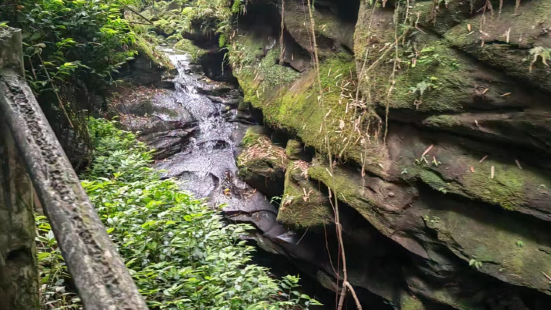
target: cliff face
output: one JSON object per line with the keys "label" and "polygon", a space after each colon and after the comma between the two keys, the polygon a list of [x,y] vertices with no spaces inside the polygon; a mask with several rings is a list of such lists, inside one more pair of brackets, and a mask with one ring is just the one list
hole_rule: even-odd
{"label": "cliff face", "polygon": [[[549,155],[551,151],[551,115],[548,103],[551,96],[551,34],[551,5],[546,1],[387,1],[374,7],[367,1],[315,1],[314,24],[310,20],[308,7],[298,0],[287,0],[283,10],[280,1],[257,1],[249,5],[246,14],[240,17],[230,54],[233,70],[248,101],[263,113],[267,126],[283,130],[301,142],[289,142],[288,155],[310,146],[318,155],[312,159],[291,158],[286,177],[273,180],[285,185],[278,220],[301,231],[308,228],[309,242],[324,247],[324,225],[332,213],[325,188],[330,187],[339,199],[347,252],[349,279],[366,303],[379,296],[401,309],[546,309],[551,301],[551,180]],[[332,287],[335,275],[326,254],[298,257],[328,287]],[[315,29],[319,66],[315,66],[311,30]]]}

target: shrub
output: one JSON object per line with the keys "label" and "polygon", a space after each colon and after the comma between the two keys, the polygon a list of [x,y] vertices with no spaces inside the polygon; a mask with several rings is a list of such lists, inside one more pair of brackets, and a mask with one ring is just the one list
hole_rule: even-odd
{"label": "shrub", "polygon": [[[114,123],[103,120],[89,119],[90,134],[97,149],[92,167],[86,172],[82,183],[130,271],[149,307],[155,309],[295,309],[300,303],[306,308],[315,301],[295,290],[298,285],[298,277],[287,277],[280,281],[271,276],[267,269],[250,263],[253,248],[238,237],[252,227],[245,225],[224,225],[218,212],[208,207],[205,203],[180,190],[174,180],[161,180],[158,172],[148,167],[152,158],[151,153],[143,143],[137,143],[134,135],[117,129]],[[54,291],[63,284],[57,280],[48,278],[45,292]],[[44,260],[40,259],[43,277],[57,277],[46,272],[55,268],[44,269]],[[46,230],[42,231],[41,236],[52,234]],[[56,262],[61,263],[59,255],[55,255]],[[52,298],[60,298],[53,293]]]}
{"label": "shrub", "polygon": [[[122,17],[122,9],[135,0],[106,0],[98,1],[76,0],[20,0],[16,3],[0,8],[0,14],[8,19],[10,25],[23,29],[28,81],[36,91],[43,91],[49,89],[56,88],[56,83],[67,81],[71,76],[88,75],[94,75],[102,79],[112,80],[111,74],[136,53],[128,47],[135,41],[126,21]],[[12,11],[12,7],[18,8]]]}

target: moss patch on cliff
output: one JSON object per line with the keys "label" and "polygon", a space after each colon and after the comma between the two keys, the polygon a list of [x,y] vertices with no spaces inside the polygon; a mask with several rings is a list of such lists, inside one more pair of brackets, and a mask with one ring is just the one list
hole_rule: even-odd
{"label": "moss patch on cliff", "polygon": [[408,68],[399,74],[396,80],[396,90],[392,95],[390,107],[397,109],[415,109],[421,112],[428,111],[461,111],[463,103],[472,101],[472,87],[469,75],[472,65],[445,44],[439,41],[433,41],[434,37],[424,41],[420,40],[419,45],[424,47],[416,55],[412,52],[405,51],[402,57],[407,60]]}
{"label": "moss patch on cliff", "polygon": [[313,227],[319,227],[331,223],[333,216],[333,212],[328,200],[308,178],[308,171],[309,165],[305,162],[299,160],[290,163],[287,170],[285,180],[285,191],[279,209],[277,220],[283,224],[297,229],[301,229]]}
{"label": "moss patch on cliff", "polygon": [[445,33],[445,37],[452,45],[465,52],[474,56],[485,63],[501,70],[511,76],[522,79],[547,90],[551,90],[551,68],[543,64],[540,60],[535,63],[533,70],[530,69],[533,49],[537,47],[551,48],[551,44],[547,37],[545,29],[551,25],[551,4],[546,1],[523,1],[518,12],[513,5],[504,6],[500,18],[490,18],[487,13],[486,21],[482,22],[483,17],[479,15],[452,28]]}
{"label": "moss patch on cliff", "polygon": [[252,167],[256,167],[261,162],[268,164],[271,167],[285,170],[288,163],[288,159],[283,148],[272,144],[268,138],[251,130],[248,130],[244,138],[242,143],[245,147],[243,151],[238,158],[238,166],[246,170]]}
{"label": "moss patch on cliff", "polygon": [[361,214],[365,218],[376,228],[384,234],[388,232],[388,228],[379,216],[376,210],[377,204],[374,197],[370,196],[367,190],[360,185],[362,182],[356,175],[352,175],[336,167],[332,173],[320,160],[315,160],[313,165],[309,168],[308,173],[311,178],[324,184],[332,190],[339,200],[345,202]]}
{"label": "moss patch on cliff", "polygon": [[[275,63],[273,56],[276,52],[272,51],[257,66],[245,64],[236,71],[236,75],[244,92],[246,101],[250,101],[254,107],[263,110],[265,121],[273,128],[283,128],[298,135],[305,144],[325,153],[328,145],[333,154],[339,154],[345,145],[347,140],[358,141],[357,136],[353,131],[353,126],[356,116],[353,112],[353,108],[347,106],[347,99],[351,91],[342,85],[354,83],[355,71],[354,64],[350,56],[343,54],[335,54],[330,58],[320,64],[320,72],[323,94],[321,98],[315,70],[309,70],[301,76],[291,68],[280,66]],[[344,154],[360,163],[360,153],[359,146],[355,143],[351,143]]]}
{"label": "moss patch on cliff", "polygon": [[482,272],[486,273],[510,283],[526,286],[543,291],[548,290],[548,284],[540,271],[546,272],[551,271],[551,256],[547,238],[535,237],[539,231],[543,232],[546,229],[539,225],[529,225],[516,220],[506,213],[496,213],[486,209],[477,209],[471,210],[466,206],[462,206],[454,203],[440,209],[431,209],[428,218],[438,220],[426,221],[428,226],[438,231],[437,237],[459,257],[463,259],[466,263],[473,259],[482,263],[478,269]]}
{"label": "moss patch on cliff", "polygon": [[[401,177],[406,180],[413,180],[418,179],[432,188],[445,194],[456,194],[470,199],[483,201],[489,204],[498,205],[507,210],[537,215],[540,211],[534,212],[530,209],[538,210],[547,208],[544,202],[548,194],[548,188],[550,181],[547,177],[530,167],[518,168],[514,161],[507,163],[499,160],[487,159],[480,163],[480,159],[470,155],[461,154],[458,149],[434,147],[427,157],[427,162],[417,159],[410,145],[403,149],[401,164],[404,168]],[[429,147],[421,145],[418,150]],[[494,170],[494,175],[492,179],[492,166]]]}
{"label": "moss patch on cliff", "polygon": [[242,142],[244,148],[238,158],[239,175],[243,180],[263,193],[271,197],[280,195],[283,191],[282,185],[285,173],[288,163],[288,159],[283,148],[272,144],[270,140],[265,136],[256,132],[252,129],[249,129],[246,134]]}

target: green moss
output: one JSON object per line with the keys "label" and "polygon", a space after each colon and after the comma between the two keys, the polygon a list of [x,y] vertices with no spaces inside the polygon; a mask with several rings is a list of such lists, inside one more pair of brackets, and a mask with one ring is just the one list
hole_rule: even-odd
{"label": "green moss", "polygon": [[245,179],[250,176],[251,173],[271,179],[277,174],[285,171],[288,163],[288,159],[285,154],[285,150],[279,146],[273,145],[267,137],[260,133],[258,127],[250,127],[247,131],[241,143],[244,148],[240,155],[239,154],[237,162],[239,169],[239,174]]}
{"label": "green moss", "polygon": [[[313,70],[306,71],[299,79],[293,69],[282,67],[264,59],[261,64],[261,69],[254,71],[252,66],[235,71],[245,95],[245,100],[251,102],[254,107],[259,108],[263,111],[267,124],[276,128],[283,128],[297,134],[305,145],[315,147],[319,152],[327,153],[326,136],[332,154],[339,154],[347,144],[343,142],[346,138],[357,142],[357,136],[353,131],[353,122],[357,119],[351,109],[346,112],[346,100],[342,100],[348,93],[341,93],[341,82],[347,81],[351,75],[355,75],[354,64],[351,57],[343,54],[336,54],[321,63],[320,70],[321,82],[324,94],[319,100],[319,85],[317,81],[317,73]],[[361,157],[360,153],[363,148],[351,143],[347,148],[344,156],[361,163]],[[278,68],[270,69],[268,74],[264,68],[267,62]],[[280,76],[284,76],[291,73],[289,80],[279,80]],[[276,72],[283,70],[282,75]],[[286,83],[292,79],[293,83]],[[341,124],[346,125],[341,128]]]}
{"label": "green moss", "polygon": [[251,178],[255,175],[261,176],[269,179],[273,179],[276,174],[276,168],[279,166],[274,161],[266,158],[262,158],[254,159],[255,158],[245,161],[238,161],[239,175],[242,179],[247,180]]}
{"label": "green moss", "polygon": [[[421,51],[427,51],[421,54],[415,67],[411,67],[399,74],[396,80],[396,90],[391,99],[391,108],[402,109],[417,109],[420,111],[462,111],[464,102],[472,101],[472,96],[470,92],[464,90],[470,90],[473,86],[469,84],[471,79],[469,75],[470,71],[462,68],[473,67],[469,60],[464,58],[444,43],[433,37],[425,37],[420,39],[419,45],[423,47]],[[428,89],[421,95],[419,91],[414,91],[421,82],[430,85]],[[413,105],[416,100],[420,103],[417,108]]]}
{"label": "green moss", "polygon": [[474,304],[470,301],[468,297],[456,297],[452,295],[449,291],[444,288],[434,288],[432,296],[436,301],[442,303],[447,304],[451,306],[455,309],[464,310],[484,310],[484,308],[480,306]]}
{"label": "green moss", "polygon": [[286,155],[291,159],[300,159],[300,155],[303,151],[303,148],[302,143],[296,140],[290,140],[287,142],[286,151]]}
{"label": "green moss", "polygon": [[[526,178],[535,177],[519,169],[515,166],[502,164],[494,161],[488,160],[482,164],[487,169],[478,169],[473,173],[467,173],[462,176],[462,180],[466,189],[474,195],[489,203],[497,204],[508,210],[515,210],[520,206],[525,204],[525,188]],[[491,166],[495,166],[495,177],[491,179]]]}
{"label": "green moss", "polygon": [[457,125],[461,125],[461,123],[457,118],[456,116],[452,115],[434,115],[436,116],[431,116],[424,120],[425,124],[431,127],[440,127],[449,128],[453,127]]}
{"label": "green moss", "polygon": [[331,223],[333,215],[331,207],[326,197],[302,174],[303,172],[297,162],[291,162],[288,167],[285,178],[285,189],[283,198],[279,210],[277,220],[283,224],[298,229],[303,229],[313,227],[319,227]]}
{"label": "green moss", "polygon": [[198,61],[208,52],[205,50],[200,48],[195,45],[194,45],[192,41],[187,39],[183,39],[179,41],[178,41],[174,47],[177,51],[178,50],[182,51],[188,54],[192,57],[193,61]]}
{"label": "green moss", "polygon": [[[450,29],[444,35],[451,45],[475,57],[487,65],[497,68],[511,76],[529,81],[541,88],[551,90],[550,69],[543,65],[538,65],[530,72],[528,60],[530,56],[529,51],[531,47],[542,45],[546,47],[546,43],[541,38],[541,34],[538,25],[547,25],[551,23],[551,3],[544,1],[523,2],[520,10],[520,14],[516,14],[514,6],[504,6],[503,11],[499,19],[493,19],[486,22],[481,22],[481,15],[465,21]],[[499,44],[481,44],[480,36],[471,34],[467,25],[471,25],[473,33],[485,32],[484,38],[488,42],[495,42]],[[503,33],[505,28],[510,30],[509,39],[505,42]]]}
{"label": "green moss", "polygon": [[313,165],[309,168],[308,173],[312,179],[320,182],[331,188],[334,193],[340,200],[345,202],[356,210],[376,228],[384,234],[389,233],[389,227],[379,217],[379,213],[376,207],[376,203],[371,195],[360,185],[362,181],[358,175],[341,169],[336,167],[330,174],[328,167],[316,159]]}
{"label": "green moss", "polygon": [[[438,158],[445,164],[436,166],[432,163],[417,164],[410,162],[415,160],[406,155],[401,162],[407,169],[407,173],[400,176],[407,181],[420,180],[435,190],[445,193],[456,194],[471,199],[479,200],[491,204],[498,205],[507,210],[512,211],[529,208],[537,208],[530,205],[537,202],[544,197],[549,181],[547,177],[528,167],[520,170],[513,162],[509,163],[488,159],[480,164],[478,159],[471,156],[459,156],[441,151]],[[495,169],[494,178],[491,178],[491,166]],[[468,167],[473,167],[473,173]]]}
{"label": "green moss", "polygon": [[413,172],[417,169],[418,176],[419,176],[422,181],[430,186],[434,189],[438,190],[441,188],[443,188],[447,190],[450,186],[450,184],[444,181],[439,175],[432,171],[427,169],[412,168],[407,171]]}
{"label": "green moss", "polygon": [[485,246],[481,245],[475,248],[472,256],[476,258],[477,261],[484,262],[491,261],[495,261],[493,253]]}
{"label": "green moss", "polygon": [[136,34],[136,39],[134,45],[139,54],[145,55],[148,58],[156,65],[159,67],[170,69],[174,69],[173,65],[166,55],[162,52],[157,51],[154,46],[141,36]]}
{"label": "green moss", "polygon": [[401,310],[424,310],[426,309],[422,302],[420,300],[409,295],[403,295],[401,298]]}
{"label": "green moss", "polygon": [[246,132],[241,143],[243,147],[248,147],[253,145],[259,142],[260,138],[263,137],[255,127],[249,127]]}
{"label": "green moss", "polygon": [[[484,263],[479,271],[492,275],[510,283],[534,288],[543,291],[548,290],[548,283],[541,275],[541,271],[551,271],[551,262],[549,248],[541,243],[535,236],[543,235],[547,230],[545,226],[532,225],[518,220],[505,213],[496,213],[489,210],[473,210],[468,213],[458,208],[447,208],[439,210],[431,210],[432,216],[438,216],[445,225],[439,225],[438,238],[445,243],[456,255],[464,260],[466,265],[473,258]],[[522,247],[517,244],[518,240],[522,240]]]}

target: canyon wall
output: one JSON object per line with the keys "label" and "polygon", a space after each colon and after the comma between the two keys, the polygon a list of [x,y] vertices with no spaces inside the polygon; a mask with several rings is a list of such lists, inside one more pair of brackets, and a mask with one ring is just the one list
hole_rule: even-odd
{"label": "canyon wall", "polygon": [[[324,231],[331,231],[334,202],[329,201],[327,188],[331,188],[338,200],[344,232],[349,279],[364,302],[374,308],[392,306],[402,309],[543,309],[551,302],[551,270],[550,129],[551,69],[549,65],[551,46],[551,5],[545,1],[404,1],[370,1],[341,1],[317,0],[312,11],[301,1],[287,0],[282,10],[281,1],[254,1],[240,19],[230,47],[230,62],[247,101],[262,112],[266,125],[296,140],[279,144],[287,149],[289,166],[280,168],[268,162],[241,167],[250,180],[260,179],[273,184],[272,188],[284,185],[277,219],[306,237],[302,247],[315,255],[289,254],[329,288],[334,288],[337,245],[332,241],[332,260],[325,252]],[[313,48],[311,29],[315,29],[317,50]]]}

